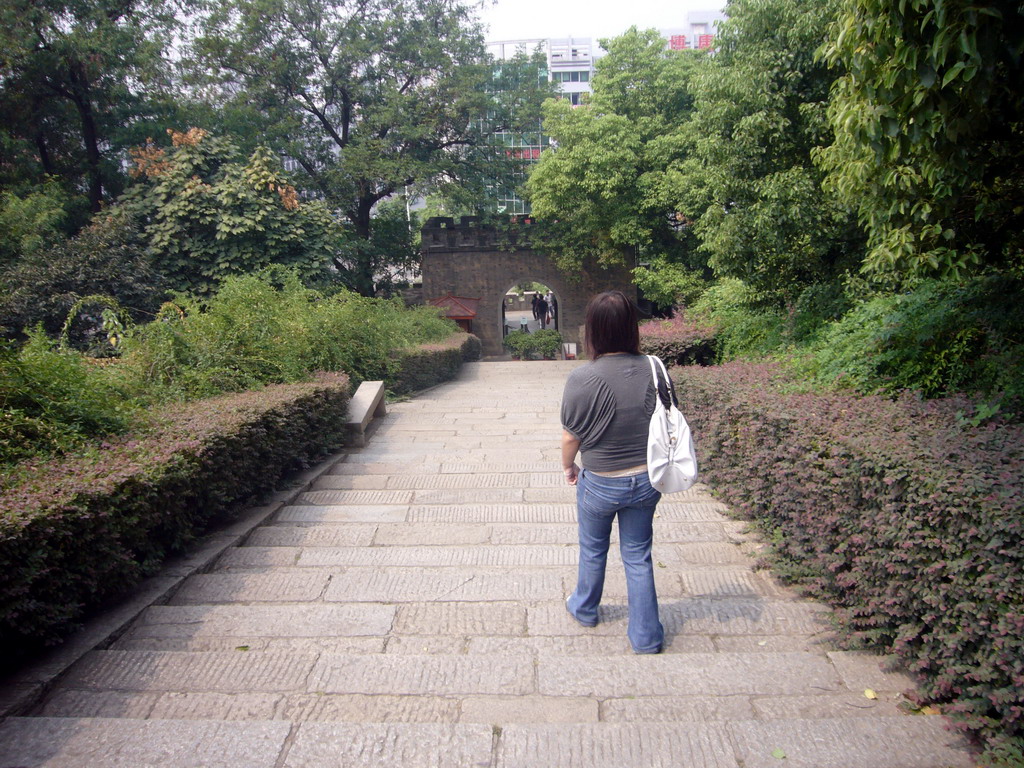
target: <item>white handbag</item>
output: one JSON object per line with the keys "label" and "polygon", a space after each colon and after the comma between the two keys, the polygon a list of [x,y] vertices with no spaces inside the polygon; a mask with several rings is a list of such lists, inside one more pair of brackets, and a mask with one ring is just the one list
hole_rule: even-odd
{"label": "white handbag", "polygon": [[658,401],[650,421],[647,452],[649,477],[653,488],[664,493],[674,493],[687,490],[697,481],[698,470],[691,431],[682,413],[678,410],[665,367],[661,360],[654,356],[648,356]]}

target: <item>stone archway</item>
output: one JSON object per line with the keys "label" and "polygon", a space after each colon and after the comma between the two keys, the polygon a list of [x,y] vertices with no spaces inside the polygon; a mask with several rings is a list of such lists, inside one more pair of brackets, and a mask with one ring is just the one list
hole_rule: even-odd
{"label": "stone archway", "polygon": [[628,268],[589,270],[571,279],[559,270],[548,256],[530,248],[529,223],[499,236],[494,228],[482,226],[478,217],[462,217],[457,225],[453,218],[435,217],[428,220],[422,229],[421,251],[424,300],[429,300],[448,294],[479,299],[477,318],[473,325],[474,333],[481,339],[484,355],[502,355],[501,314],[505,292],[510,285],[530,281],[541,283],[551,288],[559,300],[560,330],[566,342],[579,343],[586,304],[594,294],[607,290],[620,289],[635,299],[635,288]]}

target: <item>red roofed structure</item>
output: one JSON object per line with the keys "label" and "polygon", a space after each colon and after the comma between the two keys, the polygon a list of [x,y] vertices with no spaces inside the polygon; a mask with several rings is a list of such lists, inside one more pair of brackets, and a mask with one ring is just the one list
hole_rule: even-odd
{"label": "red roofed structure", "polygon": [[442,297],[430,300],[429,303],[444,309],[446,317],[453,320],[467,333],[473,333],[472,324],[477,315],[477,310],[480,298],[457,297],[450,293]]}

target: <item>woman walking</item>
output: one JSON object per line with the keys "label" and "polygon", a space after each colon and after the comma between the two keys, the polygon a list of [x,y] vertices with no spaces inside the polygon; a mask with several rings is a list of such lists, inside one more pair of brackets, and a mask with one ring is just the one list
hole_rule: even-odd
{"label": "woman walking", "polygon": [[[586,345],[591,362],[572,371],[565,386],[561,410],[563,428],[561,457],[566,480],[577,488],[577,510],[580,553],[577,586],[567,601],[568,612],[582,625],[590,627],[597,625],[613,519],[618,518],[621,557],[625,569],[629,616],[627,634],[635,653],[661,653],[665,634],[659,618],[651,554],[654,511],[662,495],[650,485],[646,466],[649,422],[658,401],[648,359],[640,354],[636,307],[621,291],[609,291],[592,298],[585,313]],[[582,470],[575,463],[577,454],[581,455]]]}

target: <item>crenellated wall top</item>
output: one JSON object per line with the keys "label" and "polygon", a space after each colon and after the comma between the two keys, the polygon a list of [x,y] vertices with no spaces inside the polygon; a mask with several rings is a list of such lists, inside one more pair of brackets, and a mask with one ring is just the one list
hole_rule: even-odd
{"label": "crenellated wall top", "polygon": [[463,251],[496,250],[512,251],[530,248],[530,230],[533,220],[529,217],[514,217],[500,231],[493,225],[485,224],[480,216],[462,216],[457,223],[453,217],[430,217],[421,229],[421,251]]}

